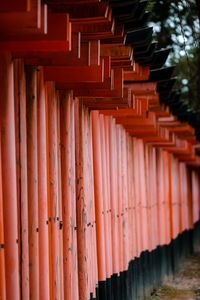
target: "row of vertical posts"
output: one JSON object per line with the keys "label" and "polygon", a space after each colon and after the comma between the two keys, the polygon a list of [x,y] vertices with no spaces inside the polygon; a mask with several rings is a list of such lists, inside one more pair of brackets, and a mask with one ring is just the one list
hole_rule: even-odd
{"label": "row of vertical posts", "polygon": [[[166,245],[186,230],[192,229],[194,224],[199,221],[199,169],[189,170],[184,162],[180,162],[176,157],[165,149],[153,147],[150,143],[145,143],[143,139],[130,136],[123,127],[111,116],[107,116],[97,110],[91,112],[82,104],[81,100],[73,97],[72,91],[57,92],[53,82],[44,83],[42,68],[25,67],[22,60],[12,61],[8,54],[1,59],[0,98],[0,295],[0,300],[21,299],[43,299],[87,300],[94,298],[106,299],[106,293],[97,296],[98,286],[128,269],[130,262],[141,255],[145,251],[151,252],[159,246]],[[110,287],[110,298],[114,297]]]}

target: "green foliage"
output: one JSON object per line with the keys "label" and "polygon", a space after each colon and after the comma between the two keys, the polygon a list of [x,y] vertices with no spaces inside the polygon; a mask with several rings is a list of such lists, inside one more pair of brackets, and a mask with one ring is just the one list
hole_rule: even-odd
{"label": "green foliage", "polygon": [[175,1],[167,0],[151,0],[149,3],[149,8],[152,12],[151,22],[153,23],[160,49],[161,48],[172,47],[172,51],[168,61],[170,65],[175,63],[177,66],[176,70],[177,82],[175,88],[179,89],[182,95],[182,99],[186,102],[190,103],[192,106],[200,108],[200,77],[199,72],[200,60],[199,45],[200,29],[198,15],[198,9],[197,4],[199,0],[173,0]]}
{"label": "green foliage", "polygon": [[144,299],[147,300],[161,300],[156,296],[151,296],[147,298]]}

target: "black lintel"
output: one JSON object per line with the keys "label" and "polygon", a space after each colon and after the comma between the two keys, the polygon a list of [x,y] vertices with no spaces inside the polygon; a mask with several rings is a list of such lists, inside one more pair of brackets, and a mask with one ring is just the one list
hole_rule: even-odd
{"label": "black lintel", "polygon": [[161,81],[159,81],[157,85],[157,92],[161,93],[165,91],[172,90],[173,87],[176,81],[176,78],[170,78],[172,79]]}
{"label": "black lintel", "polygon": [[127,45],[140,46],[144,46],[148,44],[152,39],[153,28],[151,27],[145,27],[143,28],[127,32],[126,38],[125,40],[125,44]]}
{"label": "black lintel", "polygon": [[155,51],[154,54],[151,64],[151,69],[158,69],[162,67],[166,61],[171,50],[171,48],[166,48],[168,49],[163,49]]}
{"label": "black lintel", "polygon": [[137,9],[138,5],[138,1],[126,1],[116,5],[117,4],[113,4],[113,6],[111,2],[112,9],[112,14],[118,21],[124,19],[128,18],[133,17]]}
{"label": "black lintel", "polygon": [[150,73],[149,80],[152,81],[159,81],[166,80],[170,79],[172,75],[175,68],[175,66],[171,66],[169,67],[164,67],[159,69],[151,70]]}
{"label": "black lintel", "polygon": [[148,21],[150,17],[151,13],[149,12],[145,12],[143,16],[139,19],[137,18],[133,18],[129,20],[124,22],[124,25],[125,31],[130,31],[146,26],[146,24]]}
{"label": "black lintel", "polygon": [[157,46],[157,43],[151,43],[150,47],[149,47],[147,52],[143,53],[139,53],[134,55],[134,60],[140,64],[143,65],[148,65],[148,67],[150,63],[154,54],[156,46]]}

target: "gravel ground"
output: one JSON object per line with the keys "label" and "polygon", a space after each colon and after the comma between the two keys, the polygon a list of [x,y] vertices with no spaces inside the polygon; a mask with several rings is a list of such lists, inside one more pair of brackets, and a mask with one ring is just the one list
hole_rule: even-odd
{"label": "gravel ground", "polygon": [[182,265],[179,272],[175,276],[174,278],[167,279],[159,289],[150,297],[145,300],[181,300],[179,299],[186,300],[200,300],[200,253],[197,253],[186,260]]}

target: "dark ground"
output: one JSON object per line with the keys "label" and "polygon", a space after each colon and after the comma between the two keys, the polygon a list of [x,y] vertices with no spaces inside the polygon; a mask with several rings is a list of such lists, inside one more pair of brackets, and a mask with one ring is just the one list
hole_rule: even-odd
{"label": "dark ground", "polygon": [[153,293],[151,297],[145,299],[148,300],[200,300],[200,252],[191,256],[187,259],[182,264],[178,273],[172,278],[168,278],[158,290]]}

